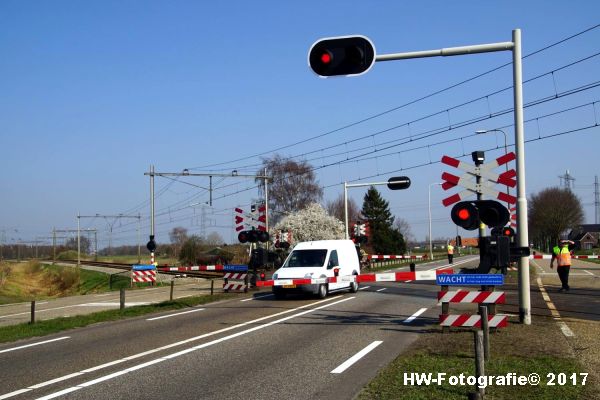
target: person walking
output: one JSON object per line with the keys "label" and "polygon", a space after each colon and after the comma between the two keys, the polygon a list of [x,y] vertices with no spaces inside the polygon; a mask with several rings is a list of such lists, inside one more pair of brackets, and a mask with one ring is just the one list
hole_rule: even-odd
{"label": "person walking", "polygon": [[453,258],[454,250],[454,246],[453,246],[449,243],[448,242],[447,249],[447,253],[449,264],[453,264]]}
{"label": "person walking", "polygon": [[564,240],[560,242],[560,246],[555,246],[553,249],[553,255],[551,261],[550,268],[553,269],[553,264],[555,259],[557,262],[557,272],[559,276],[561,283],[561,287],[560,292],[567,292],[571,289],[568,283],[571,264],[571,257],[572,247],[574,244],[574,242],[570,240]]}

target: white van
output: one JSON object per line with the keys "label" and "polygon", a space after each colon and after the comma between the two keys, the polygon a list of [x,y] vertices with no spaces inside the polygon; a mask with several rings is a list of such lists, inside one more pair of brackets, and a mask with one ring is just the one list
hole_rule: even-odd
{"label": "white van", "polygon": [[[287,293],[302,292],[316,294],[320,298],[326,297],[329,291],[348,289],[352,292],[358,291],[358,282],[326,283],[325,278],[334,277],[337,270],[338,276],[348,276],[360,274],[360,263],[354,243],[350,240],[323,240],[321,241],[300,242],[296,245],[283,264],[273,275],[275,282],[273,292],[277,298],[284,298]],[[324,283],[301,285],[295,285],[285,281],[296,279],[319,279],[323,279]]]}

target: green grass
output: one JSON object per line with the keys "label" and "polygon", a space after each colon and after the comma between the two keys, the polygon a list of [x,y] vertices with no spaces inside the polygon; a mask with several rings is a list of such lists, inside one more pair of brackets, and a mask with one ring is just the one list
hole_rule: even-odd
{"label": "green grass", "polygon": [[[474,391],[473,386],[452,386],[446,381],[452,375],[476,375],[473,357],[458,353],[450,356],[446,355],[431,354],[421,351],[397,359],[391,364],[374,380],[369,384],[361,394],[359,399],[427,399],[464,400],[470,392]],[[547,382],[547,374],[563,372],[569,376],[573,373],[584,372],[574,359],[568,359],[555,356],[524,357],[506,356],[498,356],[486,364],[486,375],[505,376],[510,372],[526,376],[533,372],[539,374],[543,383]],[[584,387],[580,382],[575,386],[570,384],[550,386],[543,384],[536,386],[529,385],[519,386],[487,386],[486,391],[486,398],[495,399],[519,399],[562,400],[591,398],[593,389],[589,377]],[[404,385],[404,372],[431,373],[435,376],[439,373],[446,373],[446,380],[442,385],[433,384],[420,386],[408,384]]]}
{"label": "green grass", "polygon": [[167,301],[151,305],[129,307],[122,310],[110,310],[84,315],[67,317],[41,321],[32,324],[28,323],[3,327],[0,327],[0,343],[13,341],[27,338],[47,335],[75,328],[82,327],[101,322],[111,321],[134,317],[164,311],[181,309],[235,297],[237,294],[230,293],[207,295],[186,298],[174,301]]}

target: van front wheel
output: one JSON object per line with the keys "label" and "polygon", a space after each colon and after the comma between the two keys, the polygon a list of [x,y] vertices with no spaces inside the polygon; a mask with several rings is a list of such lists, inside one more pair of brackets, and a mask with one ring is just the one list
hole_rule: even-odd
{"label": "van front wheel", "polygon": [[350,285],[350,292],[352,293],[356,293],[358,290],[359,286],[358,282],[352,282]]}
{"label": "van front wheel", "polygon": [[327,284],[322,284],[320,285],[319,285],[317,294],[318,298],[323,299],[327,296]]}

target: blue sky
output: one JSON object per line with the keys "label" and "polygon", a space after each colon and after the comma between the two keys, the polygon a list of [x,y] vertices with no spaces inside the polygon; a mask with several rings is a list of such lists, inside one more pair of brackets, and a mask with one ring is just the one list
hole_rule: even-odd
{"label": "blue sky", "polygon": [[[475,150],[487,150],[488,160],[502,155],[504,139],[501,134],[473,135],[474,130],[500,128],[507,132],[509,145],[514,143],[511,113],[463,126],[462,122],[500,112],[512,106],[511,90],[495,93],[512,85],[510,66],[409,106],[401,106],[511,61],[511,52],[377,63],[368,74],[352,78],[318,79],[307,67],[307,51],[317,38],[360,33],[371,38],[380,54],[509,41],[514,27],[522,30],[524,56],[599,24],[600,4],[596,1],[457,1],[202,2],[198,1],[4,1],[0,3],[0,182],[1,190],[0,225],[7,240],[33,240],[56,229],[75,228],[77,215],[142,214],[144,242],[148,233],[149,181],[143,174],[153,163],[159,172],[174,172],[189,168],[196,172],[255,172],[261,157],[286,144],[279,154],[309,161],[314,167],[336,164],[316,171],[327,201],[342,194],[342,181],[381,181],[395,175],[409,175],[412,188],[394,193],[381,188],[395,215],[408,221],[417,240],[427,235],[427,194],[429,183],[439,182],[443,171],[458,172],[439,163],[442,155],[461,156]],[[525,103],[547,98],[545,102],[525,109],[526,162],[528,195],[558,183],[567,169],[575,179],[575,192],[584,204],[587,222],[594,223],[594,177],[600,174],[597,153],[599,147],[600,89],[592,87],[600,78],[600,27],[524,59],[524,80],[542,76],[524,85]],[[237,206],[247,207],[258,194],[251,181],[216,178],[213,208],[189,205],[208,201],[208,193],[192,186],[157,178],[157,240],[168,241],[168,231],[177,224],[199,234],[204,214],[205,232],[217,231],[226,241],[234,241],[232,209]],[[447,237],[456,233],[442,199],[455,192],[432,187],[433,237]],[[101,245],[107,245],[108,222],[114,222],[114,241],[136,243],[135,223],[86,218],[81,226],[98,229]],[[445,128],[445,132],[382,151],[383,144]],[[395,111],[297,146],[293,144],[398,107]],[[187,178],[186,182],[207,187],[207,178]],[[363,190],[351,190],[351,196],[362,204]],[[348,163],[337,163],[362,153],[371,154]],[[549,138],[553,135],[579,129],[583,130]]]}

